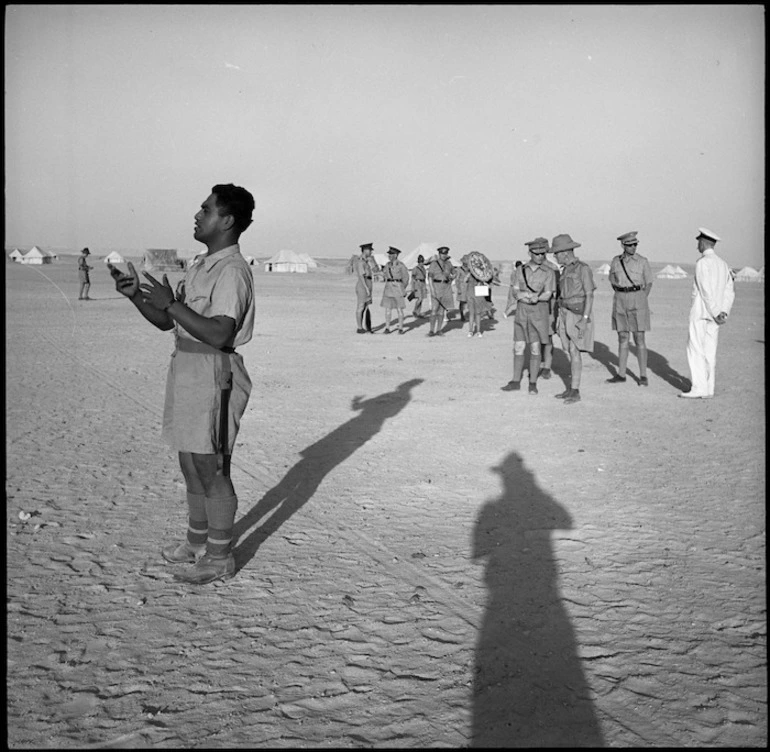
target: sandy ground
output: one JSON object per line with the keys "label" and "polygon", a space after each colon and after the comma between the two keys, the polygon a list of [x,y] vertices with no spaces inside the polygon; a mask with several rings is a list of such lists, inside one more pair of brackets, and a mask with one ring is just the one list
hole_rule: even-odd
{"label": "sandy ground", "polygon": [[[705,402],[675,398],[689,374],[685,353],[691,281],[657,281],[651,295],[650,386],[604,384],[616,360],[616,338],[610,327],[611,292],[605,278],[598,278],[596,353],[584,359],[583,402],[568,407],[555,398],[568,371],[566,356],[557,349],[554,379],[540,382],[540,395],[500,392],[511,375],[512,321],[487,322],[484,339],[469,339],[455,320],[444,338],[427,338],[427,320],[408,319],[407,335],[356,335],[354,284],[341,265],[308,275],[255,274],[259,300],[255,336],[243,352],[255,386],[232,463],[239,505],[236,579],[203,587],[181,586],[159,554],[160,545],[185,534],[184,486],[175,456],[159,439],[164,383],[172,336],[153,330],[115,290],[102,263],[95,264],[92,302],[78,302],[75,256],[43,268],[6,264],[6,324],[8,739],[10,748],[230,747],[765,746],[767,742],[765,487],[764,286],[739,284],[733,314],[721,334],[716,399]],[[376,285],[373,324],[384,322]]]}

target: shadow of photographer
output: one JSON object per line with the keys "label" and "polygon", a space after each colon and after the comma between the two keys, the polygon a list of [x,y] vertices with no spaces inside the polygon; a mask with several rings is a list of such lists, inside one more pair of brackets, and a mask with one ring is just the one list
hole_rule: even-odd
{"label": "shadow of photographer", "polygon": [[478,640],[474,675],[472,747],[506,747],[603,746],[603,738],[578,653],[574,631],[560,595],[557,563],[551,540],[553,531],[572,529],[572,520],[568,512],[538,486],[535,478],[516,453],[511,452],[494,471],[502,477],[503,490],[499,497],[486,503],[478,516],[473,535],[473,559],[484,561],[488,600]]}

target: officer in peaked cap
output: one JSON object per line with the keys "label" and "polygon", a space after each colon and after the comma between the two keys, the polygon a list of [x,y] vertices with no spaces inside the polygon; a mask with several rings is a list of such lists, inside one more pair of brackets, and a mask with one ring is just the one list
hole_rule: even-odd
{"label": "officer in peaked cap", "polygon": [[404,334],[404,311],[406,304],[406,290],[409,280],[409,272],[405,264],[397,259],[401,252],[399,249],[391,246],[388,251],[389,260],[383,269],[383,273],[385,285],[381,302],[381,306],[385,308],[385,334],[391,333],[391,324],[392,310],[396,311],[398,322],[398,334]]}
{"label": "officer in peaked cap", "polygon": [[680,393],[678,397],[707,399],[714,397],[716,357],[719,329],[727,320],[734,301],[734,287],[732,275],[726,262],[716,254],[714,246],[721,238],[711,231],[701,226],[696,237],[700,258],[696,261],[692,297],[692,303],[689,320],[689,334],[687,348],[688,363],[691,373],[691,388],[689,392]]}
{"label": "officer in peaked cap", "polygon": [[526,352],[529,347],[529,394],[538,394],[536,382],[541,371],[543,349],[550,341],[550,301],[556,290],[556,279],[554,271],[545,264],[545,255],[548,249],[548,242],[545,238],[539,237],[524,244],[529,248],[530,261],[515,269],[512,279],[511,296],[516,302],[516,311],[514,321],[513,348],[513,378],[501,390],[506,391],[519,391],[523,370],[527,361]]}
{"label": "officer in peaked cap", "polygon": [[352,259],[353,272],[356,276],[356,293],[357,301],[356,312],[357,334],[372,333],[371,322],[371,316],[369,308],[372,302],[373,274],[372,263],[373,242],[360,245],[361,255]]}
{"label": "officer in peaked cap", "polygon": [[442,246],[437,249],[438,255],[429,265],[427,273],[428,284],[431,294],[432,301],[429,336],[443,336],[443,328],[444,318],[454,307],[454,300],[452,290],[452,283],[456,276],[456,272],[449,258],[449,247]]}
{"label": "officer in peaked cap", "polygon": [[626,371],[629,352],[630,337],[633,332],[639,368],[639,386],[648,386],[646,332],[651,329],[650,313],[648,299],[653,283],[652,273],[648,260],[636,252],[638,242],[638,231],[631,231],[618,236],[623,252],[613,258],[610,267],[609,280],[614,292],[611,321],[612,329],[618,333],[618,371],[606,382],[614,384],[627,382]]}

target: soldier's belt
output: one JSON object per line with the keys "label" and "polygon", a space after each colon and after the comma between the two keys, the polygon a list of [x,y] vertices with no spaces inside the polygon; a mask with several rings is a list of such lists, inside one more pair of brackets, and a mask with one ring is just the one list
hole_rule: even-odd
{"label": "soldier's belt", "polygon": [[637,285],[625,287],[615,286],[613,284],[613,289],[617,292],[635,292],[640,291],[645,288],[641,286]]}

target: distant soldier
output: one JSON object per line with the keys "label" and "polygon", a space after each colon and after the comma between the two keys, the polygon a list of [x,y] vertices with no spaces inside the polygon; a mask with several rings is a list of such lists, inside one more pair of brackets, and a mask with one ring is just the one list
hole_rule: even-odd
{"label": "distant soldier", "polygon": [[576,257],[573,250],[581,246],[567,234],[560,234],[553,239],[551,250],[561,268],[558,295],[558,314],[557,329],[563,348],[568,349],[570,360],[570,386],[563,392],[555,396],[570,405],[581,400],[579,389],[582,372],[582,352],[592,352],[594,345],[594,326],[591,316],[595,286],[590,266]]}
{"label": "distant soldier", "polygon": [[452,283],[455,277],[455,270],[449,258],[449,247],[438,247],[438,257],[431,262],[428,268],[428,283],[432,298],[430,329],[428,336],[442,336],[443,332],[444,315],[449,313],[454,307],[454,301],[452,291]]}
{"label": "distant soldier", "polygon": [[80,285],[79,300],[90,300],[89,294],[90,286],[90,279],[89,272],[93,267],[88,264],[88,256],[91,254],[87,246],[81,250],[81,255],[78,259],[78,273]]}
{"label": "distant soldier", "polygon": [[369,308],[372,302],[372,290],[373,284],[372,277],[371,258],[373,250],[373,243],[360,245],[361,255],[353,260],[353,271],[356,276],[356,294],[357,298],[356,317],[358,334],[371,333],[371,316]]}
{"label": "distant soldier", "polygon": [[413,314],[415,318],[422,318],[423,314],[421,312],[422,304],[427,294],[427,290],[426,279],[427,271],[424,264],[424,256],[420,254],[418,257],[416,266],[412,269],[412,291],[414,303],[414,307]]}
{"label": "distant soldier", "polygon": [[639,368],[639,386],[648,386],[647,369],[647,350],[645,334],[651,327],[648,299],[653,283],[652,273],[648,259],[635,252],[638,244],[637,231],[631,231],[618,237],[623,249],[623,253],[614,257],[610,265],[609,280],[614,292],[612,315],[612,329],[618,333],[618,371],[606,383],[621,383],[626,381],[626,372],[629,349],[630,334],[633,332]]}
{"label": "distant soldier", "polygon": [[548,245],[547,239],[540,237],[526,243],[529,249],[530,261],[516,268],[513,277],[512,291],[516,302],[516,310],[514,324],[514,341],[513,378],[506,386],[502,387],[502,391],[516,391],[520,389],[520,382],[525,364],[527,347],[529,346],[529,394],[538,394],[536,382],[540,372],[541,356],[541,347],[549,341],[549,321],[550,313],[549,302],[555,291],[556,280],[554,271],[544,263]]}
{"label": "distant soldier", "polygon": [[384,331],[385,335],[391,333],[391,314],[394,309],[397,313],[399,334],[404,334],[404,314],[406,289],[409,281],[409,272],[404,263],[398,260],[399,249],[390,246],[388,253],[389,260],[383,269],[384,281],[385,285],[381,302],[381,306],[385,308],[385,318],[386,326]]}

